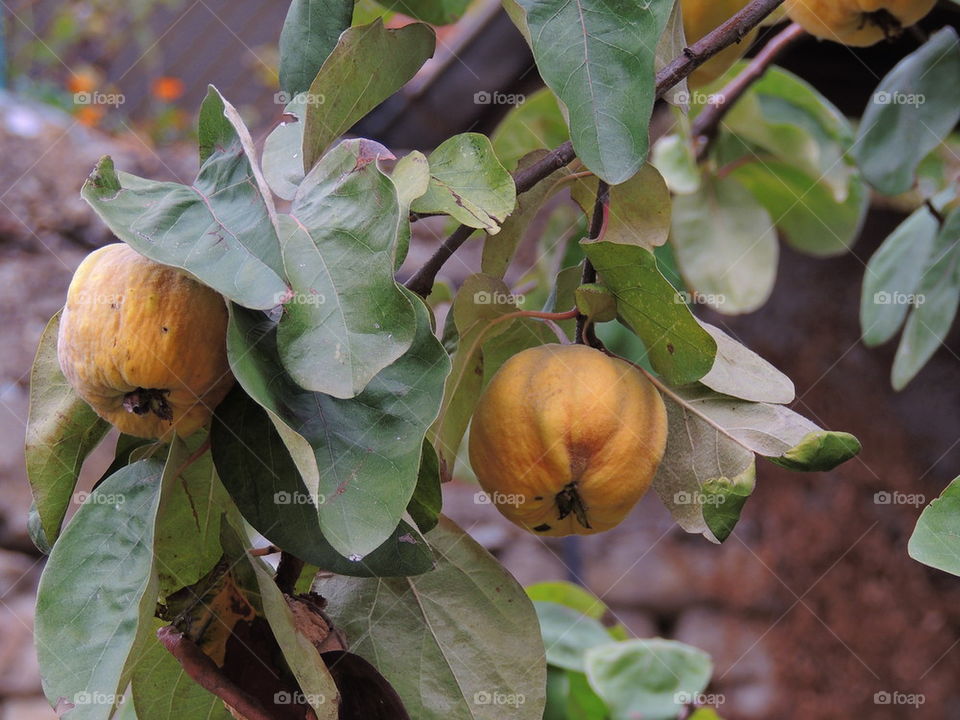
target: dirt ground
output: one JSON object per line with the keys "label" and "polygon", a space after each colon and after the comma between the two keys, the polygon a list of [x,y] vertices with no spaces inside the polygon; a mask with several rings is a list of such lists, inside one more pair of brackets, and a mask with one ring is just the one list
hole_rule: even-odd
{"label": "dirt ground", "polygon": [[[920,507],[875,503],[875,493],[886,489],[935,497],[960,469],[960,389],[957,333],[905,393],[892,393],[888,381],[893,349],[867,350],[858,341],[857,311],[863,264],[897,218],[880,214],[873,216],[854,254],[834,260],[812,260],[784,250],[776,293],[763,311],[737,320],[709,317],[783,369],[797,383],[797,408],[828,428],[852,431],[864,444],[862,456],[831,473],[796,475],[762,462],[756,490],[734,535],[720,547],[676,529],[655,497],[648,497],[619,529],[573,546],[522,536],[489,506],[474,503],[474,487],[453,483],[445,489],[445,510],[489,547],[522,582],[567,578],[578,550],[582,563],[581,581],[604,598],[636,635],[674,637],[709,651],[717,664],[713,691],[722,696],[721,714],[729,720],[782,717],[829,719],[960,718],[960,580],[914,563],[905,550]],[[121,156],[117,164],[155,176],[170,176],[187,162],[180,158],[157,158],[72,129],[69,133],[57,117],[35,122],[43,131],[24,137],[28,122],[6,98],[0,107],[0,289],[0,619],[0,719],[37,720],[54,717],[39,695],[39,678],[30,638],[36,582],[42,562],[25,535],[25,517],[29,501],[20,446],[26,417],[29,363],[46,319],[60,306],[71,272],[90,246],[106,238],[75,194],[97,157],[107,150]],[[922,694],[920,707],[875,703],[876,693]]]}

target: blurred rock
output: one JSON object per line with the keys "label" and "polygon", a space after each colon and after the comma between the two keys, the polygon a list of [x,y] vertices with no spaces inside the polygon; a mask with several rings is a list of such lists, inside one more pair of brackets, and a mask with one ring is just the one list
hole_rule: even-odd
{"label": "blurred rock", "polygon": [[27,696],[36,693],[40,685],[40,674],[37,657],[33,641],[34,613],[34,598],[29,594],[17,596],[11,600],[4,599],[0,605],[0,696]]}
{"label": "blurred rock", "polygon": [[0,707],[0,720],[57,720],[57,716],[44,697],[36,697],[35,698],[9,699]]}

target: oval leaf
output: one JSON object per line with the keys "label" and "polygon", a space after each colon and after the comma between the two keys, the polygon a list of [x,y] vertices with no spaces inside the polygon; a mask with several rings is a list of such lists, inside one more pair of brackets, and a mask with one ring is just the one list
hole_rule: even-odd
{"label": "oval leaf", "polygon": [[88,404],[78,397],[62,373],[57,356],[57,339],[60,317],[59,311],[48,323],[43,333],[31,371],[29,413],[25,444],[26,468],[34,500],[34,505],[44,542],[48,546],[55,542],[71,500],[84,459],[99,443],[110,428],[109,423],[99,417]]}
{"label": "oval leaf", "polygon": [[319,70],[335,46],[342,32],[350,27],[354,8],[354,0],[292,0],[282,28],[279,40],[280,64],[279,69],[279,80],[282,91],[291,97],[308,90]]}
{"label": "oval leaf", "polygon": [[301,183],[288,216],[279,217],[284,264],[293,293],[285,300],[277,334],[281,360],[293,379],[304,388],[347,399],[360,393],[374,376],[406,352],[414,338],[416,322],[414,307],[393,277],[398,228],[408,220],[402,215],[393,182],[377,168],[377,158],[391,157],[385,147],[368,140],[346,140],[329,152]]}
{"label": "oval leaf", "polygon": [[951,482],[939,497],[932,502],[921,514],[908,545],[908,553],[914,559],[929,566],[960,576],[960,476]]}
{"label": "oval leaf", "polygon": [[[346,635],[352,651],[369,660],[395,686],[412,718],[442,717],[448,720],[501,720],[507,711],[512,720],[542,720],[545,677],[544,650],[534,609],[519,585],[490,554],[451,521],[443,517],[438,527],[426,536],[439,555],[437,570],[406,580],[375,579],[361,580],[336,577],[319,580],[315,589],[328,600],[327,612]],[[416,648],[416,663],[410,663],[410,648]]]}

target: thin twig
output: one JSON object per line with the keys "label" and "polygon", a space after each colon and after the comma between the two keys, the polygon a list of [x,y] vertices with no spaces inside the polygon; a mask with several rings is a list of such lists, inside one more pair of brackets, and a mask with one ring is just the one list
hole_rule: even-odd
{"label": "thin twig", "polygon": [[[601,236],[609,202],[609,185],[601,179],[598,182],[596,197],[591,219],[588,240],[597,240]],[[577,319],[575,337],[575,343],[592,345],[591,339],[595,337],[588,317],[582,314],[578,314]],[[585,258],[581,279],[581,284],[587,284],[597,282],[597,273],[589,258]]]}
{"label": "thin twig", "polygon": [[191,679],[208,691],[222,700],[248,720],[276,720],[260,701],[250,695],[228,678],[206,654],[189,638],[170,625],[157,630],[157,636],[161,643],[177,660]]}
{"label": "thin twig", "polygon": [[[754,0],[729,20],[687,48],[656,75],[656,98],[661,98],[702,64],[727,47],[741,41],[746,35],[779,7],[786,0]],[[474,230],[461,225],[407,282],[406,287],[422,297],[428,297],[432,290],[436,275],[445,263],[462,244],[473,234]],[[514,179],[518,195],[526,192],[557,170],[569,164],[576,156],[571,142],[567,141],[549,152],[530,166],[516,173]]]}
{"label": "thin twig", "polygon": [[808,33],[799,25],[792,23],[767,43],[763,48],[736,77],[719,92],[711,97],[710,101],[693,122],[692,134],[697,146],[697,157],[698,163],[704,159],[724,117],[749,88],[762,77],[778,57],[788,48]]}

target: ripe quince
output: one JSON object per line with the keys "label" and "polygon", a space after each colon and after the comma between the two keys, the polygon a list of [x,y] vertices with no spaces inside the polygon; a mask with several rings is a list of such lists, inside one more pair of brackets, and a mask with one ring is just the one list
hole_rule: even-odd
{"label": "ripe quince", "polygon": [[929,13],[936,4],[936,0],[788,0],[785,4],[789,17],[814,36],[838,42],[849,46],[864,47],[873,45],[883,40],[897,36],[905,28],[913,25]]}
{"label": "ripe quince", "polygon": [[227,310],[222,296],[178,270],[150,260],[123,243],[108,245],[91,253],[78,267],[69,288],[58,334],[58,357],[63,374],[76,391],[99,415],[125,433],[144,438],[170,439],[174,433],[184,438],[205,425],[234,382],[226,355]]}
{"label": "ripe quince", "polygon": [[[722,24],[746,6],[750,0],[680,0],[685,34],[687,43],[692,44]],[[691,88],[702,87],[716,80],[747,52],[756,37],[757,31],[753,30],[740,41],[726,48],[695,70],[687,80]]]}
{"label": "ripe quince", "polygon": [[617,526],[648,489],[665,452],[667,420],[664,404],[656,388],[639,370],[625,362],[583,345],[553,345],[524,350],[505,362],[482,395],[472,421],[469,442],[470,462],[487,498],[513,523],[540,536],[599,533]]}

